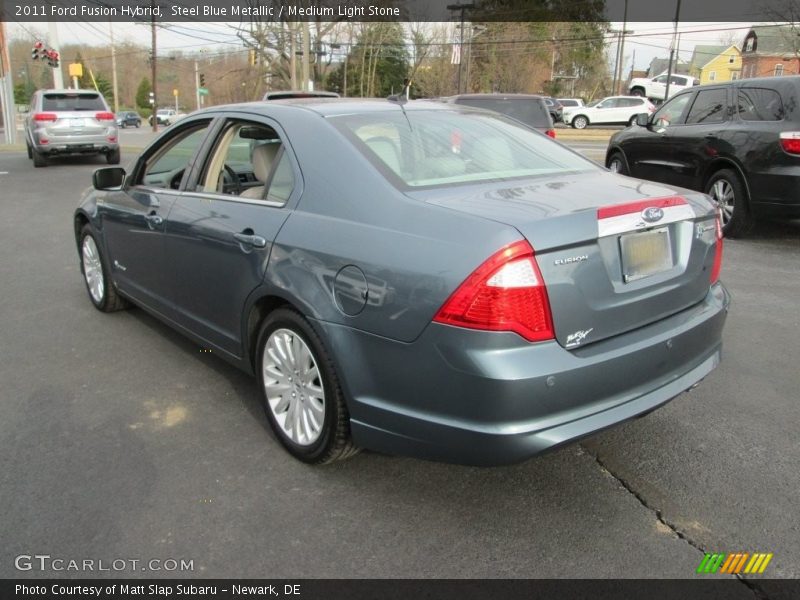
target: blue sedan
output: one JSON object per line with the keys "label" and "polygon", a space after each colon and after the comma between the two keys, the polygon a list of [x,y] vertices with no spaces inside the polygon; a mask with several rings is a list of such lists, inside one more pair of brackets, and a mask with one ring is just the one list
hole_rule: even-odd
{"label": "blue sedan", "polygon": [[517,121],[494,113],[442,103],[315,98],[221,106],[194,113],[163,132],[129,168],[100,168],[74,216],[73,224],[82,273],[92,304],[105,313],[137,305],[258,379],[268,420],[281,444],[299,460],[319,464],[347,457],[361,448],[467,464],[494,465],[518,461],[649,412],[697,384],[718,365],[729,297],[720,280],[722,246],[719,213],[706,195],[613,174]]}

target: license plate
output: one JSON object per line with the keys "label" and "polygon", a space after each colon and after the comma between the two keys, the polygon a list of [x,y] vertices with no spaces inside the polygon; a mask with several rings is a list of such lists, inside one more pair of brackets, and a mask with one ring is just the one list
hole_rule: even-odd
{"label": "license plate", "polygon": [[670,269],[673,265],[672,248],[668,228],[661,228],[645,232],[627,234],[620,237],[621,258],[624,282],[630,282]]}
{"label": "license plate", "polygon": [[70,119],[70,126],[73,127],[84,127],[85,123],[84,119],[82,118],[72,118],[74,119]]}

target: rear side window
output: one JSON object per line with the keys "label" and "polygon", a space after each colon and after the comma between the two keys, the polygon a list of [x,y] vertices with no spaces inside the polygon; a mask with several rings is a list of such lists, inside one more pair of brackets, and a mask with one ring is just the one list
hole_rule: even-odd
{"label": "rear side window", "polygon": [[686,124],[701,124],[722,122],[725,121],[727,88],[720,88],[716,89],[699,91],[687,117]]}
{"label": "rear side window", "polygon": [[784,109],[780,94],[774,90],[762,88],[741,88],[738,94],[738,113],[741,119],[748,121],[781,121],[784,117]]}
{"label": "rear side window", "polygon": [[102,98],[99,94],[93,93],[49,93],[43,95],[42,106],[42,111],[105,111],[106,107]]}
{"label": "rear side window", "polygon": [[552,126],[549,114],[543,100],[534,98],[459,98],[456,103],[494,111],[511,117],[531,127],[541,129],[548,129]]}

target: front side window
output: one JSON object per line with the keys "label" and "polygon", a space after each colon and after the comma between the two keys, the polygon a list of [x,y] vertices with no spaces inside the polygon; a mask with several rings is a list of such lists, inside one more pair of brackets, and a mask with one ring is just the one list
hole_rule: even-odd
{"label": "front side window", "polygon": [[702,124],[723,122],[725,120],[727,88],[720,88],[716,89],[699,91],[687,117],[686,124]]}
{"label": "front side window", "polygon": [[654,82],[659,83],[665,84],[667,81],[667,75],[661,75],[653,79]]}
{"label": "front side window", "polygon": [[739,90],[738,99],[738,113],[741,119],[748,121],[781,121],[784,117],[784,109],[780,94],[774,90],[761,88],[743,88]]}
{"label": "front side window", "polygon": [[426,110],[401,111],[401,109],[368,114],[344,115],[330,118],[331,123],[394,184],[401,188],[449,185],[576,172],[589,172],[598,168],[595,164],[567,150],[551,140],[499,115]]}
{"label": "front side window", "polygon": [[657,127],[664,127],[683,123],[682,116],[689,101],[692,95],[687,93],[673,98],[663,105],[655,114],[653,118],[653,124]]}
{"label": "front side window", "polygon": [[192,159],[206,136],[210,120],[206,120],[193,124],[182,129],[166,141],[146,158],[144,165],[136,182],[151,187],[177,189],[179,188],[182,178]]}

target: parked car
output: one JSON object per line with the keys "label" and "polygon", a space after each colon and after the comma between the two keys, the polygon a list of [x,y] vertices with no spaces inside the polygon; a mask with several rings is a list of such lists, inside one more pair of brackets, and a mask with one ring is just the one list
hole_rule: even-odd
{"label": "parked car", "polygon": [[639,126],[615,134],[610,140],[605,161],[612,170],[642,178],[707,192],[722,208],[725,235],[733,237],[745,235],[758,217],[800,217],[800,108],[797,103],[800,93],[800,75],[735,81],[716,85],[706,85],[685,91],[672,98],[650,117],[641,116]]}
{"label": "parked car", "polygon": [[562,122],[563,105],[557,100],[553,98],[549,97],[543,97],[543,101],[544,100],[554,124]]}
{"label": "parked car", "polygon": [[645,112],[651,112],[655,110],[655,106],[645,98],[625,96],[613,96],[591,103],[586,106],[565,108],[563,112],[564,122],[577,129],[583,129],[589,125],[630,125],[634,123],[638,114]]}
{"label": "parked car", "polygon": [[518,461],[649,412],[699,382],[718,365],[729,296],[719,279],[722,253],[718,211],[707,196],[616,175],[507,116],[444,103],[306,99],[213,107],[192,114],[164,131],[126,171],[120,167],[99,169],[72,221],[83,275],[92,305],[107,313],[134,303],[257,378],[269,424],[284,447],[303,462],[320,463],[350,456],[359,448],[461,463],[490,465]]}
{"label": "parked car", "polygon": [[271,100],[299,99],[300,98],[338,98],[339,94],[334,92],[322,91],[306,91],[290,90],[288,91],[269,91],[265,93],[262,99],[266,101]]}
{"label": "parked car", "polygon": [[[169,125],[182,118],[186,114],[178,112],[174,109],[158,109],[156,113],[157,123],[160,125]],[[151,115],[148,119],[148,123],[152,126],[153,122],[153,116]]]}
{"label": "parked car", "polygon": [[124,128],[131,126],[138,128],[141,126],[141,119],[140,115],[136,112],[130,111],[123,111],[116,114],[116,122],[119,127]]}
{"label": "parked car", "polygon": [[507,115],[553,138],[556,137],[553,121],[544,98],[536,95],[518,94],[463,94],[446,98],[442,100],[452,104],[464,105],[489,110]]}
{"label": "parked car", "polygon": [[670,96],[674,95],[683,90],[699,84],[699,79],[685,75],[672,74],[670,78],[666,72],[652,78],[632,78],[629,88],[630,95],[644,97],[654,100],[664,100],[666,93],[666,85],[668,78],[670,82],[669,90]]}
{"label": "parked car", "polygon": [[34,166],[38,168],[47,166],[49,159],[59,156],[81,154],[103,154],[109,164],[118,164],[120,160],[120,153],[117,128],[114,115],[110,110],[103,96],[94,90],[52,89],[34,91],[30,104],[31,108],[25,119],[25,135],[28,158],[32,159]]}
{"label": "parked car", "polygon": [[562,121],[563,119],[563,108],[584,106],[583,100],[578,98],[559,98],[558,101],[562,106]]}

